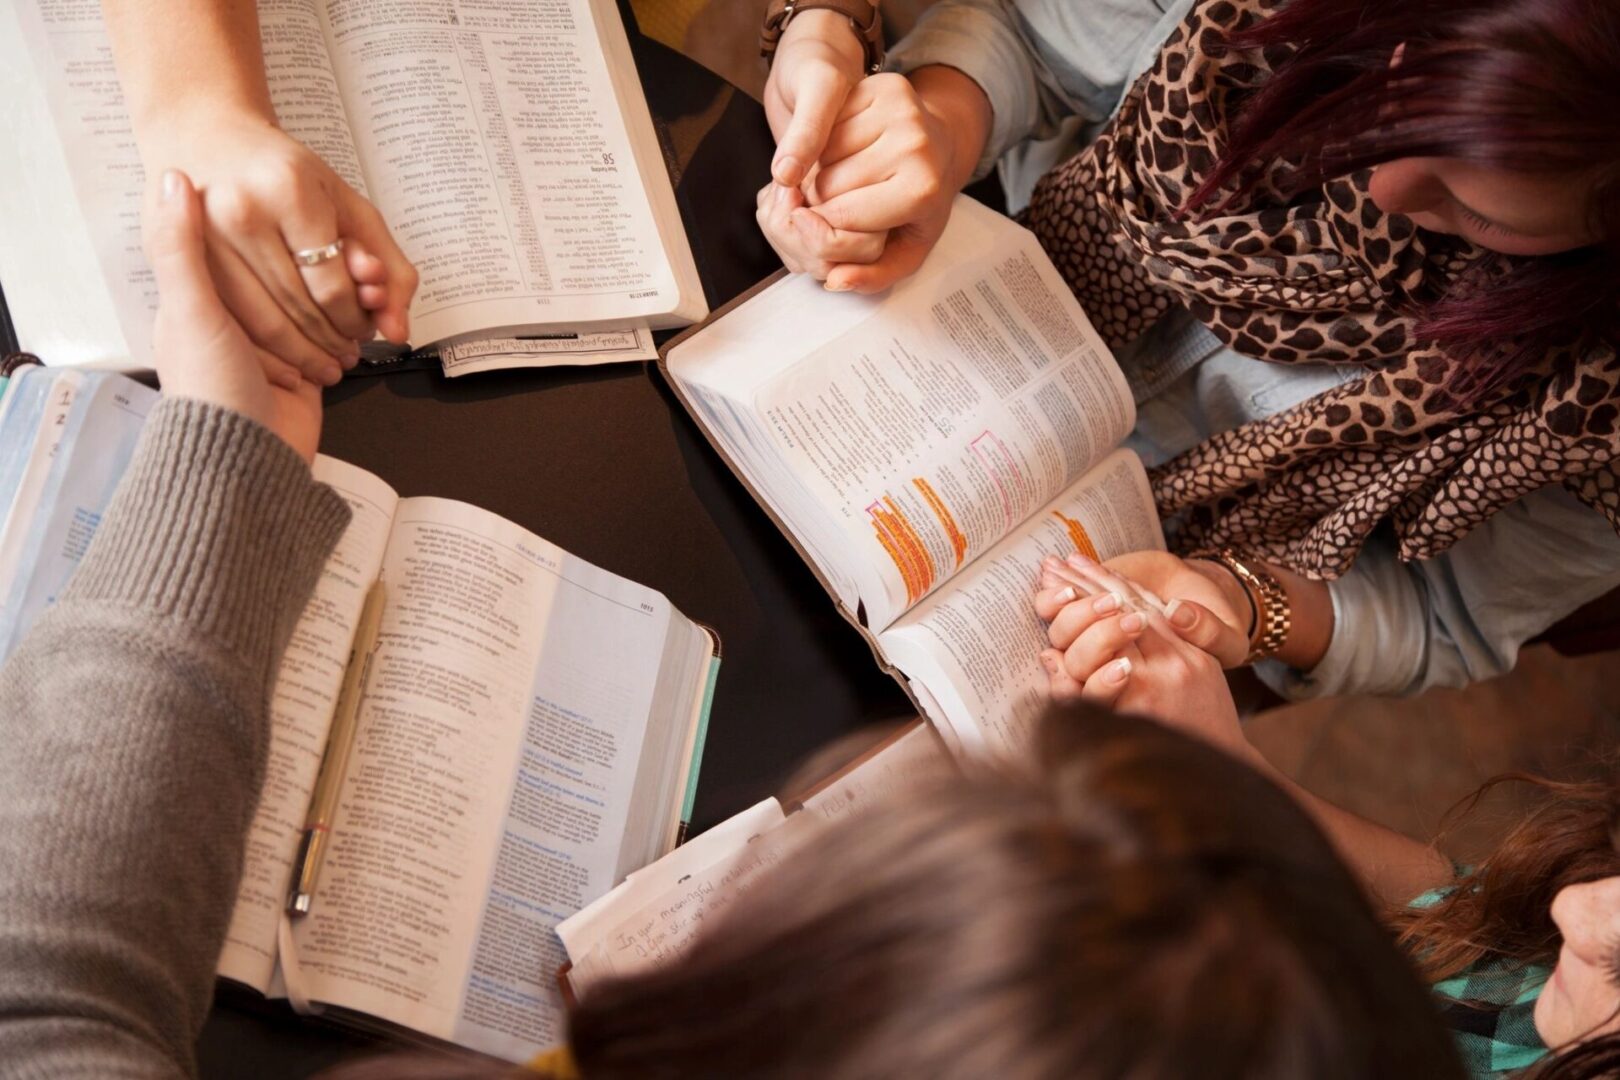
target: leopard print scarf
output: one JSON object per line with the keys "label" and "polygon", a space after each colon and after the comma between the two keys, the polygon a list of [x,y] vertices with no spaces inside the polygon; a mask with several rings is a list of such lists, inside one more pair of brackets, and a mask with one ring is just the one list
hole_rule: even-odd
{"label": "leopard print scarf", "polygon": [[1129,343],[1175,304],[1183,304],[1233,350],[1264,361],[1357,364],[1364,374],[1280,414],[1217,435],[1152,472],[1156,499],[1176,550],[1232,546],[1321,579],[1341,576],[1379,522],[1390,519],[1405,560],[1440,554],[1500,508],[1550,483],[1561,483],[1620,530],[1620,362],[1613,351],[1557,353],[1481,400],[1464,407],[1445,391],[1455,367],[1444,352],[1415,339],[1412,310],[1488,253],[1381,212],[1368,196],[1368,172],[1333,181],[1307,196],[1284,199],[1273,180],[1287,163],[1278,163],[1246,202],[1201,221],[1178,220],[1174,213],[1221,156],[1227,105],[1270,73],[1263,58],[1222,49],[1223,34],[1281,0],[1199,0],[1096,143],[1043,177],[1022,220],[1035,232],[1106,340],[1115,349]]}

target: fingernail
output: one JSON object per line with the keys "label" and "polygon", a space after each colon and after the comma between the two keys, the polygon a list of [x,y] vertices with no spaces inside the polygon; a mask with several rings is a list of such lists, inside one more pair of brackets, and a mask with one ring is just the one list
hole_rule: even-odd
{"label": "fingernail", "polygon": [[333,386],[337,384],[341,381],[343,374],[341,366],[323,369],[322,375],[325,385],[329,386]]}
{"label": "fingernail", "polygon": [[1056,556],[1048,555],[1043,558],[1042,563],[1043,567],[1054,570],[1062,567],[1062,562]]}
{"label": "fingernail", "polygon": [[1179,628],[1186,629],[1191,627],[1197,622],[1197,611],[1190,606],[1177,599],[1171,599],[1166,606],[1165,613],[1171,624]]}
{"label": "fingernail", "polygon": [[1061,591],[1057,597],[1058,602],[1062,604],[1067,604],[1073,601],[1077,598],[1077,592],[1073,586],[1068,586]]}
{"label": "fingernail", "polygon": [[1121,602],[1118,596],[1112,593],[1105,593],[1096,598],[1093,604],[1094,611],[1099,614],[1107,614],[1120,608]]}
{"label": "fingernail", "polygon": [[1146,625],[1146,620],[1141,614],[1132,612],[1120,618],[1120,629],[1127,633],[1135,633],[1144,629]]}
{"label": "fingernail", "polygon": [[1131,660],[1122,657],[1110,663],[1107,667],[1105,675],[1106,681],[1110,683],[1119,683],[1125,681],[1129,676],[1132,670]]}
{"label": "fingernail", "polygon": [[176,170],[170,169],[163,173],[161,181],[161,191],[162,199],[166,201],[174,197],[181,189],[180,175]]}
{"label": "fingernail", "polygon": [[1044,652],[1040,654],[1039,659],[1049,674],[1055,674],[1057,669],[1056,666],[1057,662],[1055,654],[1048,652]]}
{"label": "fingernail", "polygon": [[849,291],[852,287],[850,283],[846,282],[835,283],[829,280],[824,285],[825,290],[830,292],[839,293]]}
{"label": "fingernail", "polygon": [[1068,556],[1067,561],[1072,566],[1082,569],[1088,568],[1096,565],[1095,561],[1083,555],[1077,553]]}
{"label": "fingernail", "polygon": [[799,175],[799,163],[795,156],[787,155],[778,159],[773,167],[773,176],[781,183],[790,185],[797,183]]}

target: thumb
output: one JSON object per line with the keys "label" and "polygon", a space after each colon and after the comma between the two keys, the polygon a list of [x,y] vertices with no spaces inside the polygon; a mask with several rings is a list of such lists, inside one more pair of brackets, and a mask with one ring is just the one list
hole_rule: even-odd
{"label": "thumb", "polygon": [[866,294],[880,292],[918,270],[937,240],[937,236],[902,228],[891,231],[882,255],[876,260],[867,264],[841,264],[828,274],[826,288],[834,292],[851,291]]}
{"label": "thumb", "polygon": [[1171,599],[1166,606],[1165,617],[1179,638],[1216,658],[1224,668],[1234,668],[1242,665],[1249,652],[1249,641],[1247,636],[1215,615],[1202,605],[1190,600]]}
{"label": "thumb", "polygon": [[188,177],[179,170],[166,170],[161,179],[159,199],[150,219],[147,241],[148,255],[163,304],[191,311],[219,300],[208,271],[203,233],[200,200]]}
{"label": "thumb", "polygon": [[848,82],[830,66],[814,66],[805,71],[795,92],[791,118],[779,142],[772,164],[772,175],[778,184],[795,188],[803,182],[811,166],[819,160],[850,90]]}

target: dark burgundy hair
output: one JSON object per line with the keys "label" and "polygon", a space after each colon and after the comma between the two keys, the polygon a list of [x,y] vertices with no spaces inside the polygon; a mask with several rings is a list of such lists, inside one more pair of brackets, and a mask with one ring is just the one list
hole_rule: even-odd
{"label": "dark burgundy hair", "polygon": [[[1226,42],[1231,48],[1262,50],[1274,72],[1240,107],[1224,156],[1187,203],[1189,211],[1219,206],[1248,192],[1269,170],[1292,197],[1332,179],[1402,157],[1448,157],[1515,171],[1594,176],[1588,220],[1600,241],[1582,249],[1554,255],[1495,259],[1442,296],[1422,298],[1419,333],[1461,361],[1452,390],[1471,397],[1501,384],[1560,344],[1613,345],[1620,337],[1620,3],[1615,0],[1295,0],[1271,16],[1243,27]],[[1390,59],[1404,45],[1398,67]]]}

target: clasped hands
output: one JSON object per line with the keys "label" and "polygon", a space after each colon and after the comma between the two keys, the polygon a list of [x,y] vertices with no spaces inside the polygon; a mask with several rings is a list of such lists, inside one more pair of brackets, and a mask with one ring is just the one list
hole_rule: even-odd
{"label": "clasped hands", "polygon": [[[1100,563],[1080,555],[1043,560],[1034,611],[1048,625],[1049,648],[1040,654],[1055,700],[1082,700],[1159,720],[1248,760],[1255,752],[1244,736],[1223,669],[1241,664],[1249,649],[1230,587],[1203,564],[1158,551],[1141,551]],[[1132,581],[1169,600],[1165,612],[1121,603],[1118,596],[1133,596]]]}
{"label": "clasped hands", "polygon": [[[409,340],[408,310],[419,278],[375,207],[310,150],[278,127],[267,108],[207,103],[175,111],[141,141],[149,177],[148,219],[160,212],[162,178],[172,169],[184,173],[196,190],[208,270],[221,301],[252,344],[268,378],[284,390],[295,391],[303,380],[319,386],[334,385],[359,359],[359,347],[379,333],[398,344]],[[300,264],[294,253],[325,249],[341,240],[340,257]]]}
{"label": "clasped hands", "polygon": [[763,101],[778,145],[770,181],[757,195],[756,220],[789,271],[809,273],[834,291],[879,292],[916,270],[945,228],[955,194],[971,176],[988,122],[988,103],[964,75],[944,68],[924,68],[911,78],[895,74],[863,76],[864,48],[845,17],[823,9],[803,12],[790,23],[778,47]]}

